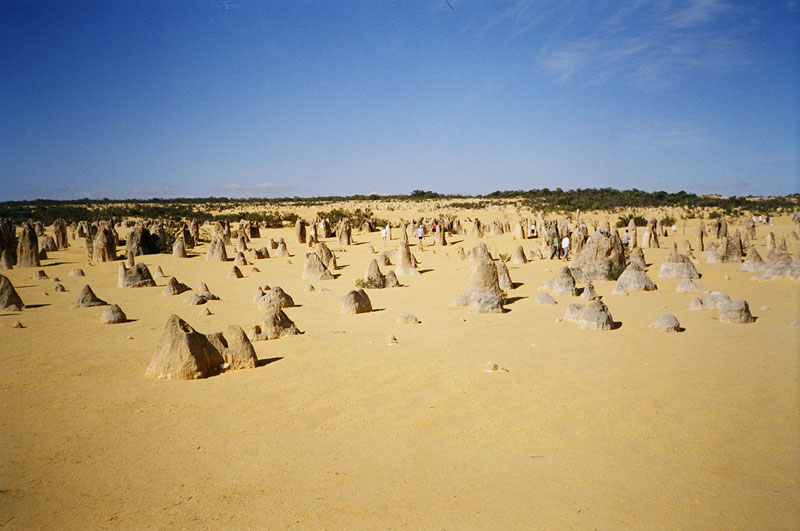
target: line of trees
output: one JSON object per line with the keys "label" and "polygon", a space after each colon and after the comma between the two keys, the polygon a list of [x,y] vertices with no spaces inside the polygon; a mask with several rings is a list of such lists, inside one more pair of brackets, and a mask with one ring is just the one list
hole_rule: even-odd
{"label": "line of trees", "polygon": [[[430,191],[414,190],[409,195],[363,195],[304,198],[297,197],[268,199],[262,198],[237,199],[224,197],[129,200],[100,199],[12,201],[0,202],[0,218],[10,218],[18,223],[33,218],[49,225],[58,217],[71,221],[107,219],[113,217],[135,217],[168,219],[176,221],[189,219],[208,220],[246,218],[278,227],[284,221],[295,221],[296,214],[279,212],[278,206],[314,206],[346,201],[419,201],[432,199],[450,201],[449,208],[482,208],[501,201],[514,200],[520,206],[542,211],[604,210],[613,211],[625,208],[684,207],[691,209],[710,208],[728,215],[744,211],[768,215],[782,209],[795,210],[800,204],[800,194],[768,198],[702,196],[682,191],[673,193],[661,191],[647,192],[638,189],[618,190],[611,188],[592,188],[569,190],[541,188],[529,190],[497,191],[481,196],[445,195]],[[333,218],[337,213],[335,209],[328,212]]]}

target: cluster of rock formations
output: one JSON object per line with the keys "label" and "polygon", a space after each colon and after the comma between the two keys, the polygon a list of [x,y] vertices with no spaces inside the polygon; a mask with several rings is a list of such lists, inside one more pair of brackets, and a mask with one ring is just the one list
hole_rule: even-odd
{"label": "cluster of rock formations", "polygon": [[163,379],[196,379],[209,377],[226,370],[253,368],[257,366],[258,361],[254,348],[240,326],[231,325],[222,333],[207,335],[200,333],[178,316],[173,313],[168,319],[154,351],[152,360],[146,370],[146,375]]}

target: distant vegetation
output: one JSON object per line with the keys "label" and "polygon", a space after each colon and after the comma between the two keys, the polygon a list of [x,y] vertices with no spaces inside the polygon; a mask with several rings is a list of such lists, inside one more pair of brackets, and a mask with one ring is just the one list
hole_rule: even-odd
{"label": "distant vegetation", "polygon": [[[345,216],[358,223],[372,216],[372,210],[366,207],[347,211],[333,204],[338,202],[379,201],[383,202],[440,200],[447,209],[478,209],[509,202],[537,211],[556,212],[603,210],[611,212],[627,209],[662,207],[683,207],[688,210],[689,217],[702,216],[699,209],[711,209],[708,218],[747,212],[768,215],[782,209],[796,209],[800,203],[800,194],[778,197],[724,197],[683,192],[668,193],[663,191],[647,192],[635,189],[619,191],[611,188],[566,190],[542,188],[525,191],[497,191],[481,196],[446,195],[424,190],[414,190],[408,195],[363,195],[304,198],[298,197],[269,199],[259,198],[237,199],[222,197],[134,200],[84,199],[67,201],[53,200],[16,201],[0,202],[0,218],[10,218],[18,224],[28,219],[39,220],[48,225],[58,218],[63,218],[69,223],[74,221],[129,217],[156,218],[178,221],[196,219],[200,221],[224,219],[234,221],[244,218],[259,222],[268,227],[279,227],[285,222],[293,222],[298,218],[296,214],[279,211],[279,207],[305,207],[331,205],[332,209],[318,211],[319,215],[328,219],[333,224]],[[386,220],[377,220],[379,225]]]}
{"label": "distant vegetation", "polygon": [[621,216],[616,223],[616,227],[620,228],[627,227],[632,218],[636,227],[642,227],[647,225],[647,221],[643,216],[630,214]]}

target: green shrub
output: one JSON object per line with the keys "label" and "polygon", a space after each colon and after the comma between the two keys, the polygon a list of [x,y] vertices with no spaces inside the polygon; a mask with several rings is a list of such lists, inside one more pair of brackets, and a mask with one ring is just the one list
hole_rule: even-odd
{"label": "green shrub", "polygon": [[647,225],[647,220],[643,217],[639,215],[632,215],[625,215],[621,216],[616,223],[616,227],[621,228],[627,227],[632,219],[634,220],[634,224],[638,227],[642,227]]}
{"label": "green shrub", "polygon": [[357,288],[372,289],[379,289],[380,287],[375,279],[370,278],[366,280],[363,278],[357,278],[355,281],[355,285]]}
{"label": "green shrub", "polygon": [[168,229],[165,229],[155,237],[155,246],[157,253],[166,254],[172,254],[172,248],[177,238],[177,231]]}

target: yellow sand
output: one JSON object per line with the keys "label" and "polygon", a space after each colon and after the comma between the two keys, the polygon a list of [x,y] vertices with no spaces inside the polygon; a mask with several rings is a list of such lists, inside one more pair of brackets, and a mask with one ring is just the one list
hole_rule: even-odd
{"label": "yellow sand", "polygon": [[[458,245],[468,250],[477,242],[473,236],[449,236],[452,247],[411,249],[421,262],[422,276],[400,278],[403,288],[369,291],[375,313],[342,316],[338,301],[364,273],[370,257],[369,244],[381,251],[380,234],[354,231],[355,244],[337,255],[337,280],[312,282],[317,291],[308,293],[300,276],[306,247],[297,243],[291,228],[266,230],[250,246],[261,247],[271,238],[285,237],[293,257],[258,260],[259,274],[244,266],[244,279],[225,278],[232,265],[204,261],[205,243],[188,260],[161,255],[140,258],[154,271],[156,265],[193,288],[202,280],[222,299],[208,304],[214,315],[203,317],[180,296],[164,297],[159,288],[121,289],[116,286],[117,262],[87,266],[83,241],[51,255],[42,269],[61,280],[68,292],[53,292],[53,280],[31,281],[32,268],[5,271],[28,307],[22,313],[0,312],[0,526],[16,529],[158,528],[471,529],[633,528],[638,529],[796,529],[800,524],[800,327],[789,327],[800,315],[800,285],[790,280],[753,281],[734,264],[698,264],[703,287],[747,300],[758,322],[742,325],[719,323],[716,311],[687,311],[694,294],[676,294],[677,279],[658,279],[658,267],[674,241],[693,240],[695,221],[688,221],[686,232],[644,252],[659,291],[610,296],[614,282],[593,282],[622,328],[606,332],[583,330],[571,322],[557,322],[573,299],[557,295],[558,306],[534,305],[538,289],[563,263],[547,260],[508,267],[515,284],[507,314],[474,314],[450,304],[468,283],[470,263],[455,260]],[[143,376],[168,315],[175,312],[202,333],[222,331],[231,323],[249,330],[261,316],[251,298],[261,283],[282,287],[300,306],[285,310],[305,335],[253,343],[263,366],[196,381],[167,381]],[[105,326],[98,321],[103,308],[72,308],[77,295],[87,282],[101,298],[120,305],[132,322]],[[522,244],[527,252],[540,242],[488,235],[483,239],[495,257]],[[686,332],[668,335],[646,326],[664,312],[676,315]],[[771,229],[780,237],[795,229],[788,218],[777,218],[774,228],[758,227],[758,250],[766,258],[763,236]],[[464,211],[465,217],[517,217],[509,211]],[[422,324],[397,324],[400,312],[415,313]],[[396,210],[375,215],[409,219],[420,213]],[[482,369],[491,360],[509,371],[488,373]],[[67,276],[76,266],[85,269],[86,278]]]}

